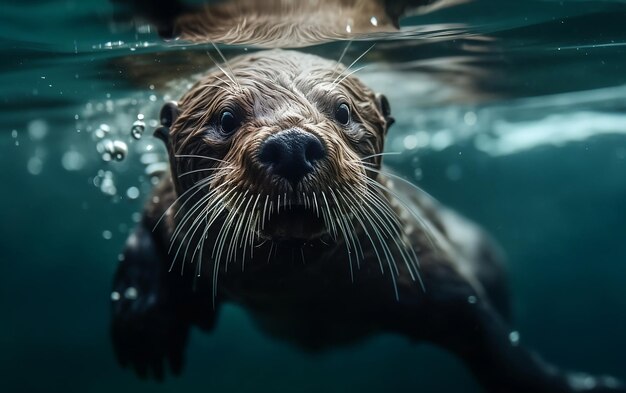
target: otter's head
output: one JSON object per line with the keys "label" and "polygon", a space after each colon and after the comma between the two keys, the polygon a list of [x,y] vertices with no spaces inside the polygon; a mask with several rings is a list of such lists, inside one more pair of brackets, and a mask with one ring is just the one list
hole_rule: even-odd
{"label": "otter's head", "polygon": [[358,209],[375,173],[364,168],[378,169],[380,164],[386,130],[392,122],[387,101],[382,95],[377,95],[337,63],[313,55],[284,51],[269,51],[235,58],[228,65],[211,72],[193,86],[177,104],[167,104],[162,111],[163,123],[170,128],[167,140],[173,179],[178,194],[194,200],[195,216],[203,217],[205,224],[219,223],[227,236],[236,238],[257,237],[274,241],[308,241],[326,234],[335,235],[351,230],[347,218],[358,218]]}

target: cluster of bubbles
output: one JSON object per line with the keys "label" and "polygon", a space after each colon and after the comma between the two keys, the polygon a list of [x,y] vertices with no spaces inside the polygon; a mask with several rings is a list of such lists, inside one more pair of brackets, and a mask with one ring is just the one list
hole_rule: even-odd
{"label": "cluster of bubbles", "polygon": [[96,147],[98,152],[101,156],[103,161],[107,162],[113,159],[117,161],[122,161],[126,156],[128,152],[128,147],[126,143],[122,141],[116,140],[111,140],[107,139],[98,143]]}
{"label": "cluster of bubbles", "polygon": [[113,172],[108,170],[103,170],[101,169],[93,179],[94,186],[98,187],[103,194],[111,196],[115,196],[117,193],[117,189],[115,184]]}
{"label": "cluster of bubbles", "polygon": [[[115,204],[124,201],[136,201],[149,194],[150,190],[159,180],[168,167],[166,151],[153,139],[145,136],[147,130],[155,129],[159,124],[156,113],[161,106],[156,102],[160,99],[170,100],[169,96],[157,97],[152,91],[146,97],[143,92],[130,97],[115,98],[108,94],[104,100],[97,100],[86,103],[82,111],[75,116],[77,131],[85,135],[84,140],[94,151],[92,164],[97,165],[96,172],[90,179],[90,183]],[[105,240],[115,239],[117,233],[125,234],[129,227],[124,223],[124,228],[110,229],[103,229],[100,236]],[[141,216],[137,211],[132,217],[132,222],[138,222]],[[150,85],[150,91],[155,89]]]}
{"label": "cluster of bubbles", "polygon": [[[91,134],[97,152],[101,160],[107,167],[105,172],[127,171],[125,170],[135,162],[125,163],[128,156],[136,154],[145,166],[145,174],[151,178],[160,175],[167,167],[164,157],[154,146],[150,139],[145,140],[144,135],[147,128],[155,128],[159,125],[157,119],[147,119],[141,110],[143,100],[133,99],[127,99],[113,100],[109,99],[104,102],[88,103],[83,114],[93,124],[97,118],[106,118],[108,123],[101,123],[95,127],[89,124],[83,124],[83,128]],[[139,188],[135,187],[124,195],[130,199],[136,199]],[[156,102],[156,96],[151,93],[149,101],[150,110],[156,107],[152,102]],[[111,188],[102,191],[107,195],[118,196],[117,190],[111,195]],[[102,173],[95,178],[103,178]],[[130,114],[131,111],[137,113],[134,115]],[[113,181],[110,175],[107,179]],[[139,107],[139,113],[136,112]]]}
{"label": "cluster of bubbles", "polygon": [[[50,125],[46,120],[37,118],[31,120],[26,124],[25,133],[20,133],[16,128],[10,133],[16,147],[23,147],[31,152],[26,164],[26,169],[31,175],[36,176],[40,175],[44,171],[47,161],[52,155],[49,151],[49,146],[45,143],[46,139],[49,134]],[[61,154],[61,166],[68,171],[79,171],[83,169],[87,163],[85,156],[81,153],[74,144],[70,143],[67,150]]]}
{"label": "cluster of bubbles", "polygon": [[[107,124],[100,124],[93,134],[98,141],[96,148],[103,161],[108,162],[113,160],[118,161],[123,161],[126,157],[128,153],[128,147],[127,143],[121,140],[110,138],[111,132],[111,127]],[[141,122],[141,127],[133,125],[131,130],[131,134],[136,140],[140,140],[146,125]]]}

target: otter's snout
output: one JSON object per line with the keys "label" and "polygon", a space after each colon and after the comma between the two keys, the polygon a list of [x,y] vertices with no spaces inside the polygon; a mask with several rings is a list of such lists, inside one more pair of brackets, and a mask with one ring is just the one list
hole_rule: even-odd
{"label": "otter's snout", "polygon": [[305,176],[313,171],[315,162],[324,158],[326,153],[325,149],[320,139],[313,134],[294,128],[281,131],[267,138],[262,144],[259,150],[259,161],[274,175],[280,176],[289,181],[294,188]]}

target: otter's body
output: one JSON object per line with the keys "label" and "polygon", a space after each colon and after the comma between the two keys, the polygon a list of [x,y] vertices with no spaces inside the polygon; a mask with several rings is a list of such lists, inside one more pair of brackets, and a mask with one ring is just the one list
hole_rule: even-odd
{"label": "otter's body", "polygon": [[[251,313],[263,331],[310,351],[351,343],[375,333],[393,333],[436,344],[460,356],[489,392],[568,392],[585,387],[580,377],[558,371],[521,346],[508,328],[509,302],[501,256],[478,227],[432,200],[429,196],[384,170],[380,163],[385,134],[392,121],[386,99],[374,93],[334,62],[294,52],[271,51],[238,58],[226,69],[214,71],[193,87],[180,101],[165,108],[159,134],[168,146],[171,168],[145,209],[143,220],[130,240],[114,281],[112,333],[116,352],[122,364],[132,364],[141,376],[149,373],[162,377],[166,359],[175,373],[180,371],[187,334],[191,324],[210,331],[223,302],[237,303]],[[612,378],[597,378],[585,391],[623,391]]]}

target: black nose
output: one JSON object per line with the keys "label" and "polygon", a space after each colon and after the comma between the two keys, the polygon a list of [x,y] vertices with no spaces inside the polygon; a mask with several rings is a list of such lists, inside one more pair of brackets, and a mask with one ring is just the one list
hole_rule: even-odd
{"label": "black nose", "polygon": [[277,133],[267,138],[262,144],[259,151],[259,159],[261,163],[268,167],[272,174],[280,176],[288,180],[295,187],[299,181],[314,170],[314,163],[319,160],[325,157],[325,150],[320,140],[313,134],[297,129],[288,129]]}

